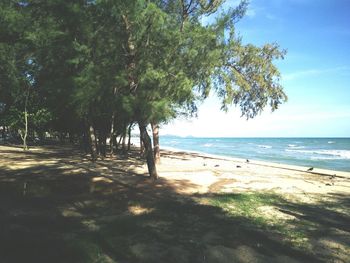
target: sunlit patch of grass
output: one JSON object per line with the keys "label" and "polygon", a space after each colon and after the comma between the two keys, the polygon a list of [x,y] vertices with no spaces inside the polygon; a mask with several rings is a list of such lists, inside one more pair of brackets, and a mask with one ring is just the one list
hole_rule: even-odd
{"label": "sunlit patch of grass", "polygon": [[279,239],[292,245],[296,248],[310,250],[311,246],[308,241],[308,230],[314,228],[315,224],[309,221],[301,220],[293,216],[286,214],[279,210],[279,207],[283,207],[287,202],[283,197],[277,194],[269,192],[259,192],[257,193],[225,194],[212,197],[207,200],[210,204],[221,208],[227,212],[228,216],[248,219],[246,220],[241,220],[242,224],[247,225],[252,228],[277,234]]}

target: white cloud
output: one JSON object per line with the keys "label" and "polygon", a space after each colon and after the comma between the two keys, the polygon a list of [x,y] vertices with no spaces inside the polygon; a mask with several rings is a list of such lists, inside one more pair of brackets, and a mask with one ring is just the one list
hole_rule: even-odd
{"label": "white cloud", "polygon": [[246,11],[246,16],[250,18],[252,18],[256,16],[256,11],[254,9],[250,8]]}
{"label": "white cloud", "polygon": [[214,98],[210,98],[209,101],[204,103],[199,109],[198,118],[189,120],[176,120],[169,124],[162,127],[161,134],[170,134],[182,136],[186,136],[190,135],[200,137],[290,137],[311,136],[348,136],[350,133],[350,106],[342,107],[338,107],[331,110],[325,108],[321,105],[311,107],[294,104],[289,104],[283,105],[278,111],[271,113],[268,109],[260,115],[255,118],[248,121],[244,118],[240,118],[240,113],[238,109],[233,108],[227,113],[220,111],[218,101]]}
{"label": "white cloud", "polygon": [[282,79],[287,81],[289,80],[293,80],[304,77],[311,76],[320,75],[330,73],[344,73],[349,74],[350,68],[350,67],[346,66],[342,66],[340,67],[329,68],[323,69],[311,69],[305,70],[282,74]]}

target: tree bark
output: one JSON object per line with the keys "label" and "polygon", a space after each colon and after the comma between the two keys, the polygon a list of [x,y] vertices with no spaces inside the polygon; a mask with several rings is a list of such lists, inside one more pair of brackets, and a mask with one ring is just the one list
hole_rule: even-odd
{"label": "tree bark", "polygon": [[82,143],[83,145],[82,144],[85,153],[88,154],[89,152],[89,146],[90,148],[89,142],[87,130],[86,126],[85,129],[83,130],[85,130],[82,135],[83,136],[82,139]]}
{"label": "tree bark", "polygon": [[153,136],[153,144],[154,150],[153,148],[154,154],[154,158],[157,165],[160,161],[160,153],[159,136],[159,124],[155,122],[152,122],[151,124]]}
{"label": "tree bark", "polygon": [[132,123],[130,123],[128,130],[128,151],[130,151],[131,145],[131,133]]}
{"label": "tree bark", "polygon": [[99,140],[98,136],[99,132],[97,132],[96,127],[92,127],[94,128],[94,135],[95,141],[96,153],[98,157],[100,154]]}
{"label": "tree bark", "polygon": [[29,90],[28,90],[26,95],[25,102],[24,113],[25,129],[23,136],[21,135],[23,142],[23,150],[28,150],[27,142],[28,130],[28,115],[27,108],[29,96]]}
{"label": "tree bark", "polygon": [[99,142],[100,154],[102,157],[106,157],[106,139],[107,137],[105,132],[104,131],[99,133]]}
{"label": "tree bark", "polygon": [[88,132],[89,136],[89,140],[91,156],[92,161],[96,161],[97,157],[97,153],[96,140],[95,132],[94,128],[92,124],[89,124]]}
{"label": "tree bark", "polygon": [[125,154],[126,152],[126,128],[125,126],[123,131],[122,138],[122,153]]}
{"label": "tree bark", "polygon": [[118,148],[121,143],[123,136],[121,133],[119,140],[116,145],[116,150],[118,150]]}
{"label": "tree bark", "polygon": [[7,126],[3,125],[2,134],[2,138],[5,143],[6,140],[6,127]]}
{"label": "tree bark", "polygon": [[[115,127],[114,125],[116,112],[115,109],[113,109],[111,118],[111,122],[110,139],[110,155],[113,155],[114,151],[114,145],[116,144]],[[114,86],[113,93],[114,99],[116,96],[117,92],[117,88],[115,87]]]}
{"label": "tree bark", "polygon": [[28,116],[27,109],[25,109],[25,114],[24,112],[25,118],[25,130],[23,138],[23,148],[24,150],[28,150],[27,142],[28,130]]}
{"label": "tree bark", "polygon": [[113,111],[111,119],[111,123],[110,138],[110,155],[113,155],[114,151],[115,140],[114,127],[115,111]]}
{"label": "tree bark", "polygon": [[140,134],[140,155],[143,156],[145,151],[144,146],[144,142],[143,144],[141,133]]}
{"label": "tree bark", "polygon": [[152,147],[151,139],[149,135],[148,134],[147,129],[145,124],[141,122],[139,122],[139,124],[140,134],[145,147],[146,158],[147,162],[148,171],[150,176],[153,180],[157,180],[158,179],[158,175],[154,158]]}

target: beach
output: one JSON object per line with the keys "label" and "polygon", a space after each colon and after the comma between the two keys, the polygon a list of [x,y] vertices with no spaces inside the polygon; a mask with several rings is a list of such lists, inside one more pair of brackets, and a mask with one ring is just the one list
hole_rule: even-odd
{"label": "beach", "polygon": [[[137,262],[161,262],[151,254],[160,255],[159,260],[172,254],[176,262],[202,262],[190,260],[199,255],[204,256],[208,262],[256,262],[305,262],[318,261],[347,262],[350,258],[349,200],[350,192],[350,173],[315,168],[308,172],[308,167],[285,165],[259,161],[225,157],[180,151],[161,150],[161,161],[157,166],[159,179],[154,182],[148,178],[146,163],[138,156],[137,149],[128,154],[128,158],[115,156],[90,162],[88,157],[75,148],[54,146],[46,147],[33,147],[27,153],[16,147],[0,146],[0,189],[2,200],[3,226],[1,242],[7,250],[7,256],[13,249],[9,244],[16,246],[19,241],[14,237],[23,238],[28,231],[37,231],[55,236],[61,241],[70,239],[72,234],[66,228],[64,239],[55,225],[57,218],[69,224],[79,222],[86,235],[99,233],[113,249],[123,254],[123,242],[128,243],[127,259],[133,259]],[[26,200],[33,205],[21,210],[22,200]],[[34,224],[34,229],[22,231],[16,228],[21,224],[24,229]],[[118,258],[101,249],[105,258]],[[50,217],[50,213],[58,214],[56,219]],[[126,241],[118,240],[117,235],[122,236]],[[239,205],[248,203],[249,209]],[[120,223],[125,232],[118,230]],[[143,226],[147,231],[147,235],[142,232]],[[46,223],[36,224],[36,220]],[[181,260],[178,252],[184,255]],[[45,202],[37,206],[36,202]],[[124,223],[126,217],[129,223]],[[27,218],[32,223],[28,225]],[[29,239],[27,245],[31,247]]]}
{"label": "beach", "polygon": [[[249,159],[275,163],[287,164],[291,165],[320,168],[341,171],[350,172],[350,138],[281,138],[277,137],[263,138],[236,138],[232,137],[226,138],[219,137],[215,138],[166,136],[160,136],[160,144],[162,148],[177,151],[181,150],[214,155],[235,158]],[[134,140],[135,145],[138,145],[139,140]]]}
{"label": "beach", "polygon": [[190,191],[208,192],[212,191],[221,192],[230,192],[270,190],[285,194],[291,194],[304,199],[308,196],[317,194],[322,195],[334,192],[345,193],[349,193],[350,185],[350,172],[336,171],[315,168],[311,171],[307,173],[308,167],[297,166],[250,160],[235,158],[231,158],[206,154],[176,151],[163,151],[161,163],[158,166],[158,170],[162,179],[175,181],[180,180],[189,181],[198,187]]}

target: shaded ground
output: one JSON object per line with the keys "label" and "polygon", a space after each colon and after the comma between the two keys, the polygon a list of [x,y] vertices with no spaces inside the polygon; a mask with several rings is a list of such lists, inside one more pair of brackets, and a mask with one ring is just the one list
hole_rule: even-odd
{"label": "shaded ground", "polygon": [[[0,147],[0,262],[350,262],[350,228],[350,198],[348,193],[330,193],[312,203],[297,202],[287,198],[280,193],[262,191],[221,193],[217,191],[222,185],[216,181],[211,188],[211,192],[194,192],[186,195],[180,193],[179,189],[193,189],[197,187],[189,180],[167,180],[163,178],[153,184],[145,174],[144,164],[135,154],[128,159],[109,159],[92,163],[77,151],[73,149],[56,147],[43,148],[24,153],[20,148]],[[231,180],[221,184],[235,182]]]}

